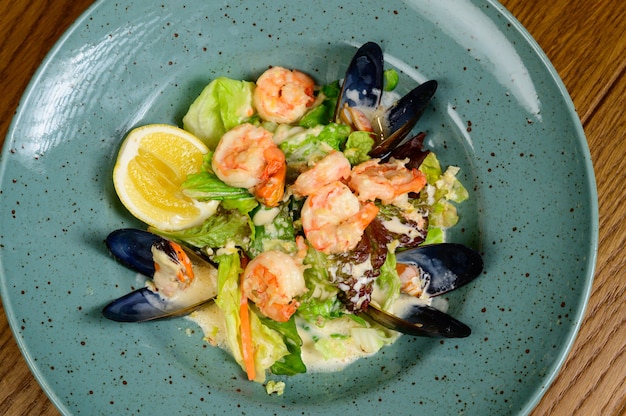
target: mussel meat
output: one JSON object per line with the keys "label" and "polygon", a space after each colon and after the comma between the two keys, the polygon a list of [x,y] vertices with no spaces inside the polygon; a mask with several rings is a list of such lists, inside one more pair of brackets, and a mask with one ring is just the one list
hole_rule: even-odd
{"label": "mussel meat", "polygon": [[474,280],[483,271],[483,263],[481,255],[476,251],[461,244],[455,243],[443,243],[421,246],[413,249],[396,252],[396,262],[418,267],[425,282],[425,292],[431,297],[439,296],[458,288]]}

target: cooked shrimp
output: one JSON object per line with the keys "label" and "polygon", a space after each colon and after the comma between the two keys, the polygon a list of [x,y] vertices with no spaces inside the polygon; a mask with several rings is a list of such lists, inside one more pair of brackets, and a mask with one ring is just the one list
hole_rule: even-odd
{"label": "cooked shrimp", "polygon": [[291,71],[282,67],[272,67],[263,73],[257,80],[253,96],[253,103],[260,117],[265,120],[277,123],[293,123],[302,117],[315,100],[314,91],[315,84],[312,78],[305,74],[296,70]]}
{"label": "cooked shrimp", "polygon": [[404,165],[404,161],[392,159],[391,162],[381,164],[378,159],[371,159],[354,167],[349,181],[349,185],[356,193],[360,201],[372,201],[379,198],[383,204],[391,204],[398,196],[412,192],[418,192],[426,185],[426,177],[422,172],[417,169],[407,169]]}
{"label": "cooked shrimp", "polygon": [[262,203],[267,206],[277,206],[283,197],[286,171],[285,155],[272,140],[272,133],[263,128],[248,124],[242,124],[230,130],[223,135],[215,150],[212,161],[212,167],[216,175],[225,183],[231,186],[245,188],[249,190]]}
{"label": "cooked shrimp", "polygon": [[301,216],[304,232],[308,240],[314,248],[328,254],[345,252],[354,249],[360,240],[365,229],[376,216],[379,209],[372,203],[368,203],[362,206],[356,197],[346,185],[339,181],[335,181],[318,189],[309,195],[302,208]]}
{"label": "cooked shrimp", "polygon": [[351,171],[350,163],[343,153],[338,151],[333,151],[319,161],[310,169],[299,175],[292,188],[296,195],[306,196],[323,186],[335,181],[349,178]]}
{"label": "cooked shrimp", "polygon": [[307,291],[303,275],[303,266],[293,257],[280,251],[265,251],[249,262],[244,271],[242,289],[246,297],[256,304],[261,313],[275,321],[282,322],[288,321],[300,304],[295,297]]}

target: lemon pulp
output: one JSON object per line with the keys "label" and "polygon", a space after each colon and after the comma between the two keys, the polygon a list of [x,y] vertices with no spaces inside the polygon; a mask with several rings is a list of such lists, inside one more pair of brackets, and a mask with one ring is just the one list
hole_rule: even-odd
{"label": "lemon pulp", "polygon": [[120,149],[113,174],[114,186],[122,204],[138,219],[156,228],[171,231],[198,225],[215,212],[220,201],[199,202],[184,195],[179,188],[189,174],[200,172],[204,156],[209,150],[203,142],[188,132],[177,127],[163,124],[151,124],[132,130],[125,139]]}

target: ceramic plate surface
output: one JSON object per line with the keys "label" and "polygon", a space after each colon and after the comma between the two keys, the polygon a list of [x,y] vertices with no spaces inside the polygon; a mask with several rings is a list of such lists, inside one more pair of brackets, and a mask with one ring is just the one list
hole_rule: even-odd
{"label": "ceramic plate surface", "polygon": [[[358,7],[351,1],[240,1],[98,1],[73,25],[47,57],[24,95],[1,155],[0,252],[3,303],[18,343],[37,380],[64,414],[435,414],[528,414],[553,379],[568,352],[580,324],[591,286],[597,247],[597,193],[587,143],[569,96],[544,53],[514,18],[495,1],[467,0],[361,1]],[[413,84],[433,77],[440,82],[435,99],[416,129],[428,132],[427,145],[436,151],[444,165],[457,164],[472,198],[460,207],[461,221],[448,238],[480,249],[484,254],[486,271],[476,282],[449,295],[451,313],[474,329],[470,338],[446,341],[406,337],[369,359],[361,360],[340,373],[298,375],[288,379],[284,396],[268,396],[260,385],[245,381],[242,372],[224,352],[204,345],[199,328],[186,319],[137,325],[113,323],[100,316],[101,306],[137,285],[134,274],[109,258],[103,240],[112,229],[138,225],[119,203],[110,178],[118,147],[129,129],[149,122],[177,124],[205,84],[219,76],[253,80],[271,64],[306,70],[320,83],[341,78],[356,46],[371,40],[382,45],[388,66],[401,71],[400,86],[408,91]]]}

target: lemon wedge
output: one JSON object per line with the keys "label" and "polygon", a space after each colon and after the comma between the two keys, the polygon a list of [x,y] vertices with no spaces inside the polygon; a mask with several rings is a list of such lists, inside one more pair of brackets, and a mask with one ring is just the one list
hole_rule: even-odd
{"label": "lemon wedge", "polygon": [[219,205],[219,201],[200,202],[184,195],[181,191],[180,186],[190,174],[200,172],[204,156],[209,150],[202,141],[187,131],[174,126],[163,124],[151,124],[133,129],[126,137],[120,148],[113,172],[113,181],[116,192],[123,205],[138,219],[153,227],[166,231],[175,231],[201,224],[207,218],[213,215]]}

